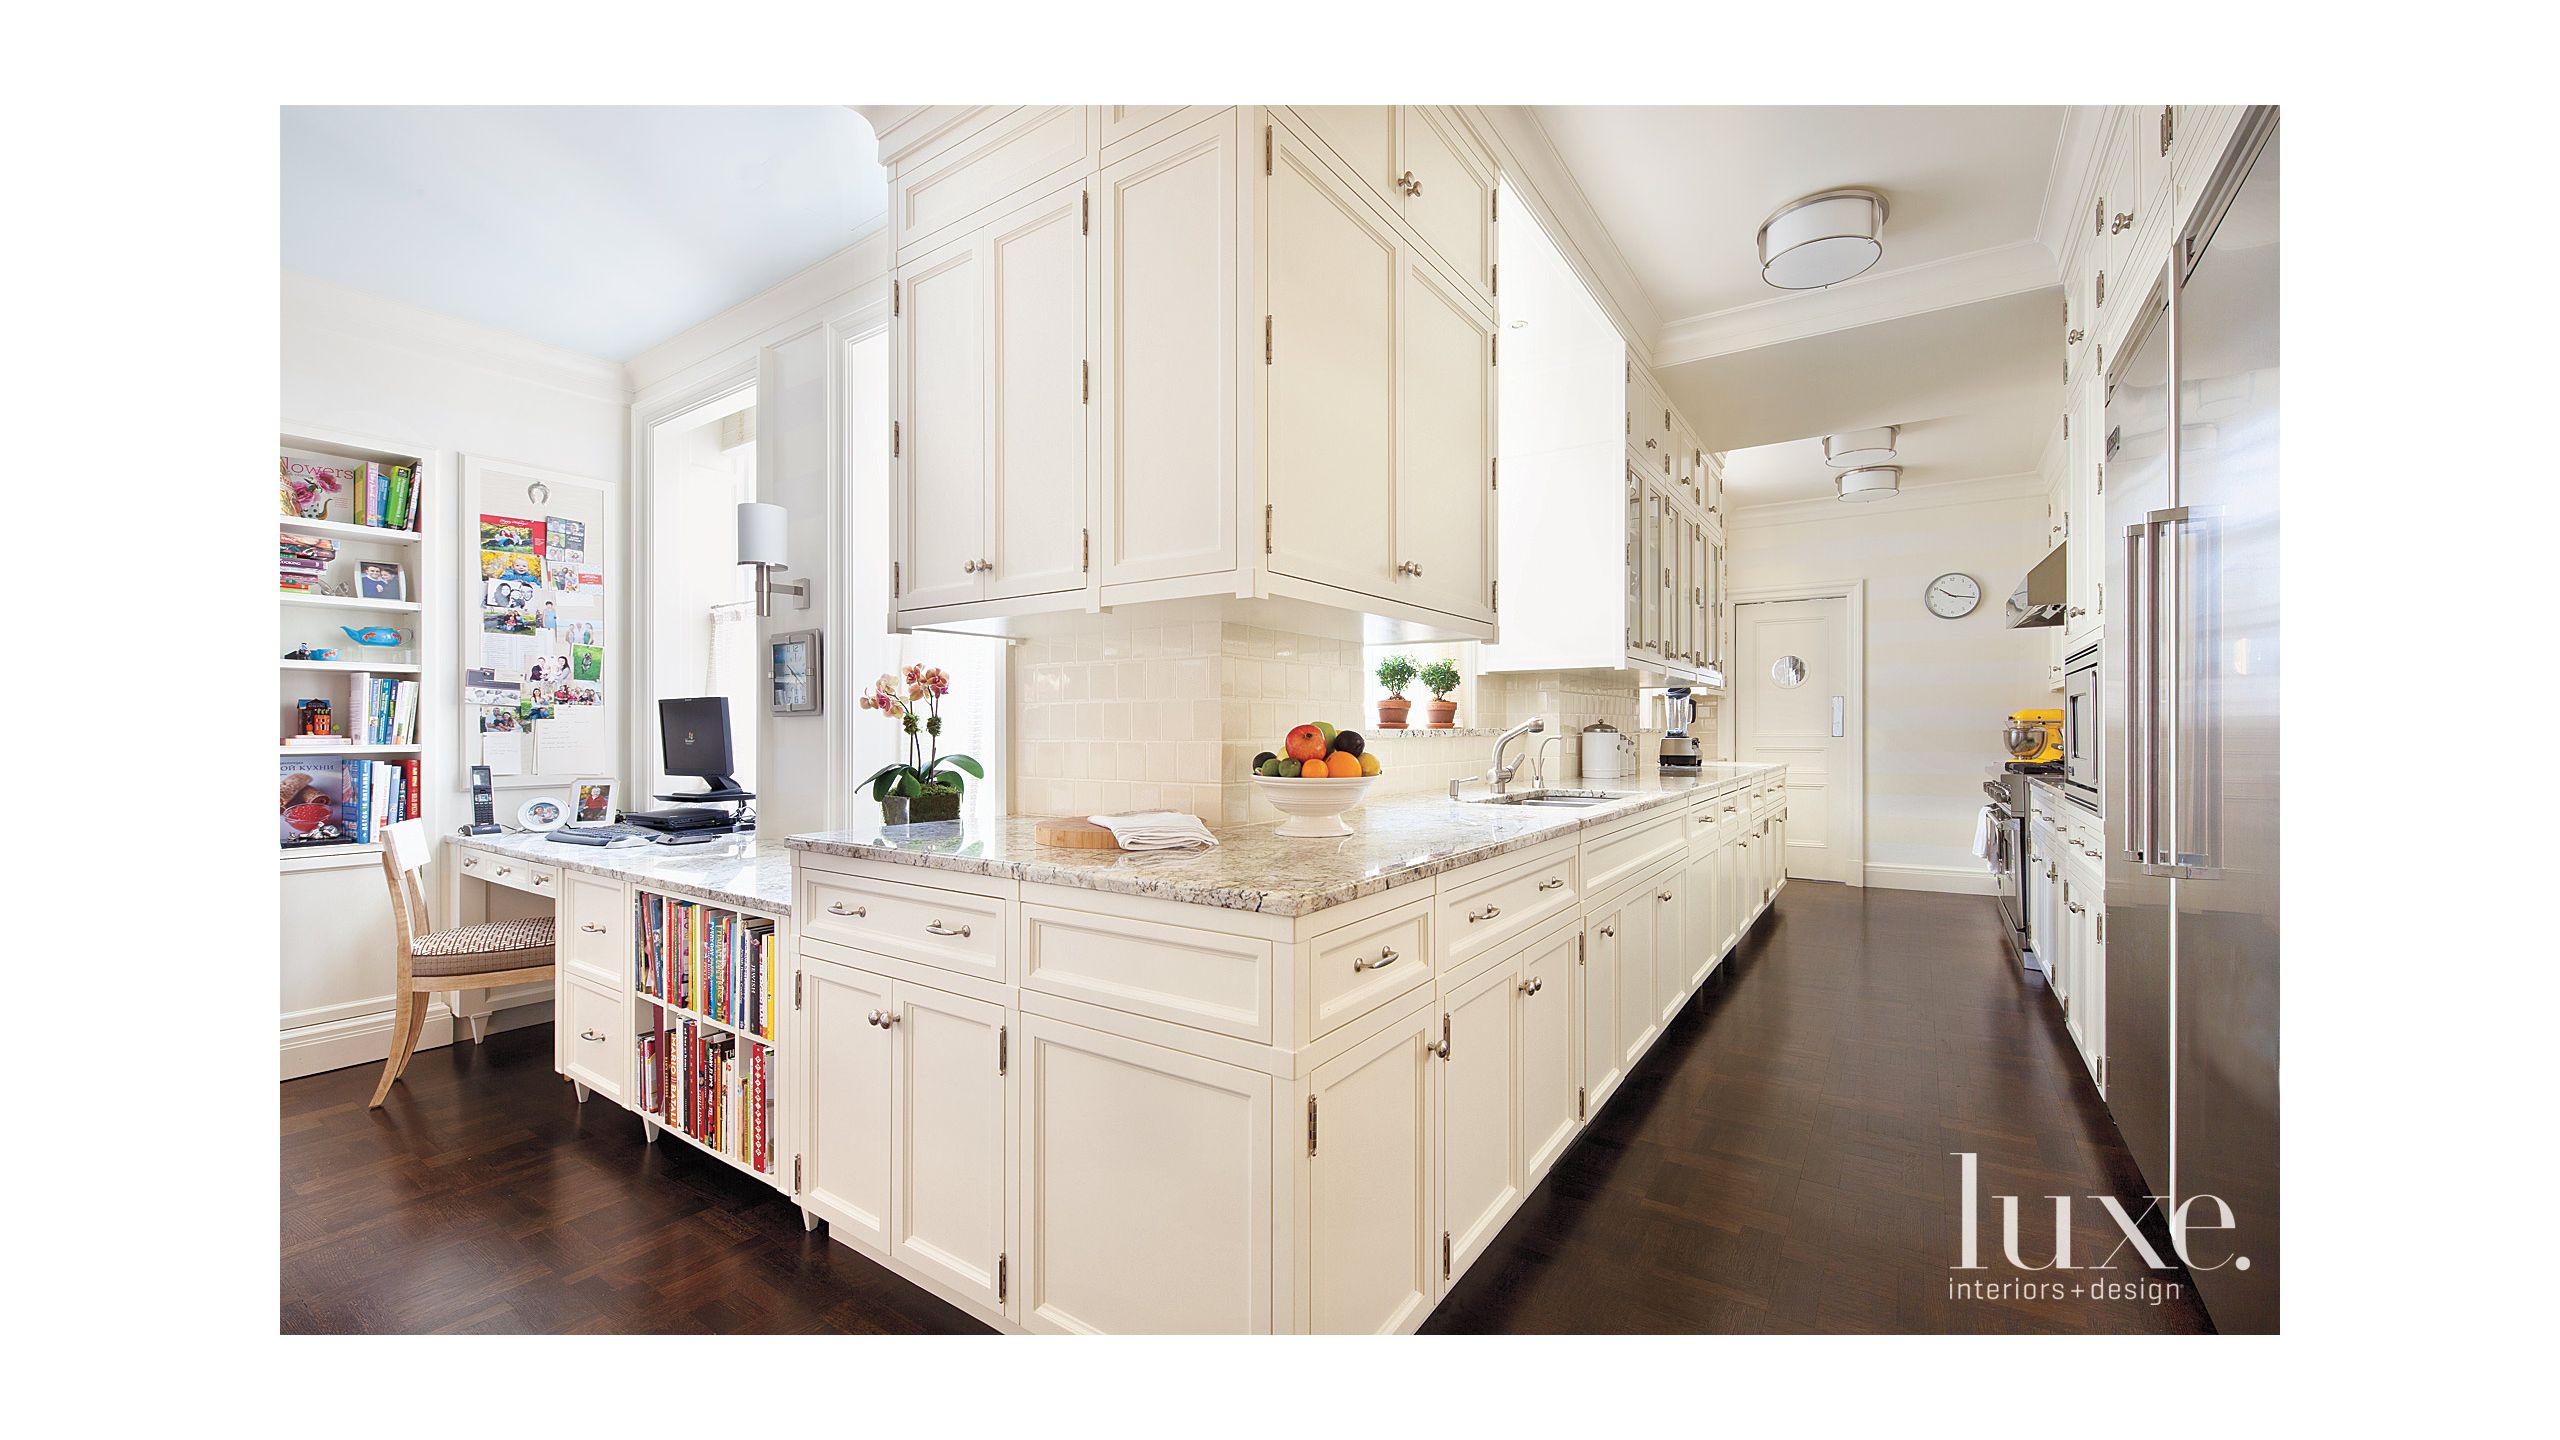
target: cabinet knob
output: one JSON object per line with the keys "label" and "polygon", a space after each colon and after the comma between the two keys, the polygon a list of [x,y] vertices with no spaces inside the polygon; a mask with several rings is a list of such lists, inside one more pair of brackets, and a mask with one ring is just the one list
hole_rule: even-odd
{"label": "cabinet knob", "polygon": [[1656,441],[1649,437],[1644,443],[1646,448],[1657,448]]}
{"label": "cabinet knob", "polygon": [[971,927],[965,924],[955,928],[947,926],[937,919],[929,923],[925,933],[942,937],[968,938],[971,934]]}
{"label": "cabinet knob", "polygon": [[1400,953],[1391,947],[1383,947],[1375,959],[1362,958],[1354,960],[1352,967],[1355,972],[1380,969],[1392,964],[1400,958]]}
{"label": "cabinet knob", "polygon": [[1673,900],[1676,892],[1668,891],[1658,893],[1657,898],[1659,902],[1669,902]]}
{"label": "cabinet knob", "polygon": [[1615,938],[1616,932],[1614,925],[1602,926],[1597,933],[1604,938]]}
{"label": "cabinet knob", "polygon": [[538,873],[531,877],[531,883],[537,886],[548,884],[552,876]]}
{"label": "cabinet knob", "polygon": [[1543,978],[1535,978],[1522,983],[1519,988],[1520,993],[1526,996],[1535,996],[1543,990]]}
{"label": "cabinet knob", "polygon": [[1559,875],[1541,883],[1537,888],[1542,892],[1563,887],[1566,882]]}
{"label": "cabinet knob", "polygon": [[2066,343],[2076,345],[2084,336],[2083,329],[2076,327],[2068,331]]}
{"label": "cabinet knob", "polygon": [[1423,569],[1418,563],[1407,561],[1399,564],[1397,568],[1397,574],[1418,577],[1423,574]]}
{"label": "cabinet knob", "polygon": [[884,1029],[892,1028],[898,1021],[898,1016],[893,1012],[884,1012],[880,1010],[873,1010],[868,1017],[868,1023]]}
{"label": "cabinet knob", "polygon": [[500,876],[504,876],[513,872],[510,866],[498,866],[495,873]]}
{"label": "cabinet knob", "polygon": [[1408,170],[1394,181],[1397,188],[1408,197],[1418,197],[1422,192],[1422,183]]}
{"label": "cabinet knob", "polygon": [[605,1035],[589,1027],[581,1032],[581,1038],[587,1041],[601,1043],[606,1039]]}
{"label": "cabinet knob", "polygon": [[2110,229],[2110,233],[2120,233],[2131,227],[2134,221],[2134,214],[2128,211],[2115,213]]}

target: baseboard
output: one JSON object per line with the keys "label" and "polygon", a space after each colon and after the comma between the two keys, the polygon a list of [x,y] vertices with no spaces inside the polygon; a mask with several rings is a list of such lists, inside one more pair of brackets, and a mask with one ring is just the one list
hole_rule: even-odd
{"label": "baseboard", "polygon": [[[382,1063],[389,1055],[396,1011],[385,1010],[280,1030],[280,1081],[353,1066]],[[457,1027],[442,995],[432,995],[419,1044],[421,1050],[439,1048],[454,1042]],[[552,1007],[547,999],[537,1003],[513,1006],[492,1013],[485,1025],[486,1033],[494,1034],[550,1020]],[[468,1027],[462,1027],[463,1038],[468,1039]]]}
{"label": "baseboard", "polygon": [[1864,866],[1866,883],[1869,887],[1944,893],[1995,895],[1999,892],[1998,878],[1986,870],[1964,867],[1882,864],[1870,861]]}

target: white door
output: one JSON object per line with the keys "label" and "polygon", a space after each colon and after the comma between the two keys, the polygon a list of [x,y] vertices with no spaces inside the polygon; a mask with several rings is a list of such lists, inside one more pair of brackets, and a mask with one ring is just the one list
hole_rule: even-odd
{"label": "white door", "polygon": [[1622,1069],[1631,1070],[1649,1048],[1660,1029],[1655,981],[1657,925],[1653,890],[1641,886],[1629,892],[1615,912],[1618,944],[1618,990],[1619,1016],[1616,1036]]}
{"label": "white door", "polygon": [[984,577],[976,562],[984,557],[987,425],[982,249],[974,236],[960,238],[899,271],[898,277],[895,460],[902,504],[900,610],[975,602],[984,596]]}
{"label": "white door", "polygon": [[801,1030],[810,1055],[804,1099],[808,1141],[808,1172],[802,1203],[827,1222],[834,1237],[884,1255],[888,1251],[891,1198],[893,1034],[874,1020],[893,1011],[890,980],[834,962],[803,957],[807,991]]}
{"label": "white door", "polygon": [[1569,930],[1523,955],[1520,972],[1523,997],[1521,1005],[1518,1086],[1524,1185],[1535,1186],[1570,1141],[1578,1123],[1575,1091],[1580,1082],[1573,997],[1581,931]]}
{"label": "white door", "polygon": [[[1464,280],[1471,291],[1491,303],[1495,254],[1493,206],[1497,180],[1491,170],[1478,163],[1472,147],[1459,141],[1451,128],[1452,122],[1428,107],[1400,107],[1396,115],[1401,149],[1397,189],[1402,214],[1439,259]],[[1400,178],[1408,172],[1414,177],[1408,186]]]}
{"label": "white door", "polygon": [[1582,1080],[1576,1112],[1584,1120],[1604,1103],[1624,1077],[1625,1067],[1618,1041],[1620,1012],[1621,958],[1624,946],[1619,913],[1611,911],[1591,916],[1584,934],[1577,1008],[1582,1020]]}
{"label": "white door", "polygon": [[1442,1063],[1440,1126],[1440,1194],[1444,1288],[1467,1268],[1498,1231],[1524,1186],[1517,1096],[1520,1020],[1525,1001],[1517,957],[1443,993],[1442,1004],[1448,1051]]}
{"label": "white door", "polygon": [[1440,1258],[1434,1215],[1433,1085],[1440,1012],[1434,1009],[1329,1061],[1310,1076],[1310,1127],[1307,1314],[1313,1334],[1386,1333],[1408,1329],[1435,1300]]}
{"label": "white door", "polygon": [[1493,324],[1417,252],[1405,251],[1398,320],[1397,433],[1394,536],[1396,597],[1443,612],[1481,618],[1490,617],[1494,544],[1491,469],[1495,419],[1495,372],[1490,363]]}
{"label": "white door", "polygon": [[[1811,879],[1863,884],[1862,819],[1855,756],[1860,718],[1851,708],[1857,688],[1848,667],[1847,600],[1840,595],[1802,599],[1748,602],[1736,606],[1737,758],[1745,762],[1786,764],[1790,810],[1799,822],[1783,857],[1769,857],[1788,873]],[[1755,877],[1748,892],[1755,906],[1763,887]]]}
{"label": "white door", "polygon": [[899,981],[895,986],[895,1026],[892,1254],[935,1276],[956,1291],[991,1309],[1007,1309],[1008,1162],[1005,1009],[994,1004]]}
{"label": "white door", "polygon": [[1690,934],[1684,922],[1685,867],[1675,867],[1661,872],[1656,883],[1647,890],[1653,904],[1655,930],[1656,988],[1660,1017],[1666,1027],[1687,998],[1692,970],[1689,956]]}
{"label": "white door", "polygon": [[988,598],[1000,599],[1079,589],[1085,580],[1087,370],[1085,209],[1087,192],[1079,187],[1060,191],[990,227],[986,240],[990,452],[987,538],[978,555]]}

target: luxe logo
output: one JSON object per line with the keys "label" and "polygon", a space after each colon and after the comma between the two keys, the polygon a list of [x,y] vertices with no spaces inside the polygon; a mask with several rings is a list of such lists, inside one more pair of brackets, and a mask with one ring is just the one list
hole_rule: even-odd
{"label": "luxe logo", "polygon": [[[2091,1195],[2123,1237],[2094,1265],[2075,1265],[2072,1248],[2072,1205],[2077,1196],[2049,1195],[2053,1210],[2052,1259],[2032,1264],[2021,1255],[2020,1196],[1999,1194],[2002,1255],[2013,1268],[2030,1271],[2112,1270],[2118,1257],[2130,1246],[2144,1267],[2154,1270],[2171,1269],[2140,1230],[2140,1221],[2162,1204],[2162,1197],[2151,1196],[2142,1214],[2130,1214],[2112,1195]],[[2251,1262],[2246,1255],[2232,1254],[2216,1260],[2200,1260],[2190,1243],[2200,1233],[2233,1231],[2237,1224],[2227,1204],[2212,1194],[2197,1193],[2166,1209],[2171,1243],[2177,1261],[2191,1272],[2229,1267],[2247,1271]],[[1980,1261],[1978,1155],[1974,1152],[1950,1152],[1960,1160],[1961,1195],[1960,1270],[1989,1269]],[[2198,1206],[2210,1205],[2212,1218],[2208,1221],[2197,1217]]]}

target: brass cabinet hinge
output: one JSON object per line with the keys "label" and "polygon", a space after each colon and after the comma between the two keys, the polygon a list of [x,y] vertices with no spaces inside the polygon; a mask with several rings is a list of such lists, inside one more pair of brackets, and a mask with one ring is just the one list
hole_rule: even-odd
{"label": "brass cabinet hinge", "polygon": [[2096,929],[2096,940],[2102,945],[2105,941],[2105,914],[2102,910],[2097,918]]}
{"label": "brass cabinet hinge", "polygon": [[2093,235],[2101,236],[2105,235],[2106,211],[2106,201],[2104,195],[2097,196],[2093,208]]}
{"label": "brass cabinet hinge", "polygon": [[1499,583],[1496,579],[1492,584],[1491,590],[1492,608],[1494,612],[1499,613]]}
{"label": "brass cabinet hinge", "polygon": [[1265,546],[1266,554],[1273,553],[1273,524],[1274,506],[1266,503],[1265,524]]}
{"label": "brass cabinet hinge", "polygon": [[1498,456],[1489,462],[1490,485],[1493,490],[1498,492],[1499,486]]}
{"label": "brass cabinet hinge", "polygon": [[1273,127],[1266,124],[1264,153],[1266,177],[1273,174]]}
{"label": "brass cabinet hinge", "polygon": [[1082,539],[1080,569],[1080,573],[1090,573],[1090,530],[1087,526],[1082,532]]}
{"label": "brass cabinet hinge", "polygon": [[2174,132],[2174,106],[2162,106],[2159,119],[2159,154],[2164,157],[2170,153]]}
{"label": "brass cabinet hinge", "polygon": [[1577,965],[1587,964],[1587,935],[1576,935]]}
{"label": "brass cabinet hinge", "polygon": [[1265,362],[1267,367],[1273,363],[1273,319],[1270,315],[1266,315],[1265,330]]}
{"label": "brass cabinet hinge", "polygon": [[1000,1076],[1007,1074],[1009,1058],[1009,1026],[999,1025],[998,1072]]}
{"label": "brass cabinet hinge", "polygon": [[1499,334],[1495,333],[1491,339],[1491,365],[1497,367],[1499,363]]}
{"label": "brass cabinet hinge", "polygon": [[1317,1154],[1318,1120],[1318,1098],[1312,1095],[1308,1098],[1307,1111],[1307,1138],[1308,1153],[1311,1158]]}
{"label": "brass cabinet hinge", "polygon": [[1090,193],[1088,189],[1080,194],[1080,233],[1090,235]]}
{"label": "brass cabinet hinge", "polygon": [[1080,403],[1090,405],[1090,360],[1080,360]]}
{"label": "brass cabinet hinge", "polygon": [[1006,1302],[1008,1296],[1009,1270],[1009,1255],[1000,1251],[997,1268],[997,1298],[1000,1305]]}
{"label": "brass cabinet hinge", "polygon": [[1443,1275],[1444,1279],[1450,1278],[1452,1267],[1452,1241],[1450,1231],[1443,1230],[1442,1241]]}
{"label": "brass cabinet hinge", "polygon": [[1632,358],[1625,360],[1625,379],[1627,383],[1632,383]]}
{"label": "brass cabinet hinge", "polygon": [[1495,189],[1490,194],[1490,208],[1489,219],[1498,221],[1499,211],[1499,190]]}
{"label": "brass cabinet hinge", "polygon": [[795,1194],[801,1192],[803,1179],[803,1156],[795,1154],[794,1163],[792,1189]]}
{"label": "brass cabinet hinge", "polygon": [[893,599],[902,593],[902,562],[893,561]]}
{"label": "brass cabinet hinge", "polygon": [[902,281],[893,281],[893,318],[899,316],[902,312]]}
{"label": "brass cabinet hinge", "polygon": [[902,422],[893,420],[893,445],[892,450],[893,458],[899,457],[902,452]]}

